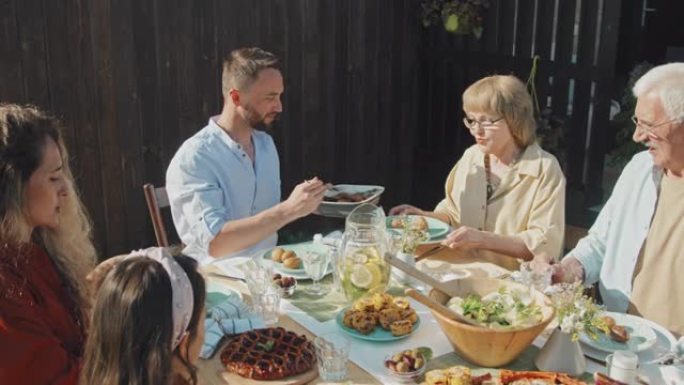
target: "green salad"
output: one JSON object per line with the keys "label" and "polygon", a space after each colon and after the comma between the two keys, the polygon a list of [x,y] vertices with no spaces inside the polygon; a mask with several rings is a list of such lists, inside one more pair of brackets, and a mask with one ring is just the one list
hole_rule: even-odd
{"label": "green salad", "polygon": [[531,326],[541,322],[542,318],[542,312],[540,306],[535,303],[530,293],[522,290],[509,290],[504,286],[497,291],[486,295],[482,297],[476,294],[469,294],[465,298],[457,297],[451,298],[447,304],[450,309],[464,316],[473,320],[480,325],[491,328],[521,328]]}

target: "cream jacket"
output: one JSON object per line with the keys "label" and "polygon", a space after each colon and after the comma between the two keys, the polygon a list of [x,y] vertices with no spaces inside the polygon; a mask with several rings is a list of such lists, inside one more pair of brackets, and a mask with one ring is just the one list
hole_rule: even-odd
{"label": "cream jacket", "polygon": [[[541,149],[536,143],[526,148],[520,158],[503,177],[500,184],[488,201],[486,197],[486,174],[484,164],[484,153],[475,145],[466,150],[463,155],[450,172],[445,185],[445,198],[435,207],[435,212],[446,214],[449,218],[449,224],[455,228],[465,226],[498,234],[520,238],[535,257],[557,260],[562,252],[565,218],[565,179],[558,162],[554,156]],[[518,260],[485,250],[478,250],[479,258],[509,269],[517,269],[520,265]]]}

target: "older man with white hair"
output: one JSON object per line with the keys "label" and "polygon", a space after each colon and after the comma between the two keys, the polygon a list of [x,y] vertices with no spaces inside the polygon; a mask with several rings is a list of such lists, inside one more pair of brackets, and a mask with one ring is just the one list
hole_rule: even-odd
{"label": "older man with white hair", "polygon": [[684,129],[684,63],[672,63],[653,68],[638,80],[633,89],[637,102],[633,119],[636,126],[633,139],[645,145],[649,149],[635,155],[623,171],[610,197],[589,232],[555,269],[554,280],[569,282],[581,280],[588,284],[599,282],[600,293],[608,310],[635,314],[659,323],[678,335],[684,334],[684,227]]}

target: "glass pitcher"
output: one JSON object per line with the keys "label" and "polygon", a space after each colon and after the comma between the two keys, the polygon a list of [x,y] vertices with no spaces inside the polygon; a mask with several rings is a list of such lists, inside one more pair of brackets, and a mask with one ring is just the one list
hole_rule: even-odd
{"label": "glass pitcher", "polygon": [[386,218],[383,210],[372,204],[363,204],[353,210],[346,219],[345,229],[339,250],[337,272],[340,277],[342,288],[348,301],[353,301],[364,296],[378,292],[384,292],[389,281],[390,275],[390,267],[383,257],[389,250],[389,241],[386,226]]}

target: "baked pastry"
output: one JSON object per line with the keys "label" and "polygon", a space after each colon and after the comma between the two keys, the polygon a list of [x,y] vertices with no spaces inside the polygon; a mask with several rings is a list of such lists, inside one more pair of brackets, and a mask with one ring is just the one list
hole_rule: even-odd
{"label": "baked pastry", "polygon": [[504,369],[501,369],[499,374],[500,378],[500,383],[503,385],[513,385],[544,384],[554,385],[558,384],[565,385],[586,385],[586,383],[575,379],[563,373],[532,371],[512,371]]}
{"label": "baked pastry", "polygon": [[296,253],[294,251],[290,250],[285,250],[282,255],[281,257],[281,261],[283,262],[287,259],[294,257],[297,257]]}
{"label": "baked pastry", "polygon": [[304,335],[300,336],[290,331],[278,327],[252,330],[238,335],[230,341],[222,350],[220,357],[223,364],[228,371],[249,379],[260,380],[276,380],[299,374],[310,370],[316,362],[315,350],[313,345]]}
{"label": "baked pastry", "polygon": [[415,324],[418,320],[418,316],[414,308],[407,308],[399,311],[400,319],[403,319],[408,320],[413,324]]}
{"label": "baked pastry", "polygon": [[395,308],[388,308],[381,310],[378,314],[378,320],[382,328],[388,330],[390,329],[390,325],[394,322],[402,319],[401,315],[399,310]]}
{"label": "baked pastry", "polygon": [[[376,293],[371,296],[362,298],[354,302],[351,307],[347,310],[343,316],[342,322],[345,326],[356,330],[363,334],[371,333],[378,324],[386,330],[392,331],[393,335],[400,336],[408,334],[412,332],[413,326],[418,320],[418,316],[415,310],[410,307],[410,303],[406,297],[392,297],[391,295],[383,293]],[[392,328],[392,323],[400,322]]]}
{"label": "baked pastry", "polygon": [[413,325],[412,321],[406,320],[399,320],[391,323],[390,328],[391,333],[395,336],[402,336],[411,333]]}
{"label": "baked pastry", "polygon": [[425,378],[427,385],[472,385],[472,375],[470,369],[464,366],[455,366],[441,370],[433,370],[426,373]]}
{"label": "baked pastry", "polygon": [[345,313],[343,317],[343,325],[349,328],[353,328],[353,319],[358,316],[358,314],[362,312],[358,310],[350,310],[346,312]]}
{"label": "baked pastry", "polygon": [[410,307],[410,303],[406,297],[395,297],[392,302],[392,305],[397,308],[403,310],[407,309]]}
{"label": "baked pastry", "polygon": [[391,295],[384,293],[374,293],[371,298],[373,305],[375,311],[380,311],[390,306],[393,302],[393,298]]}
{"label": "baked pastry", "polygon": [[271,252],[271,259],[276,262],[282,262],[282,257],[285,251],[285,250],[279,247],[275,247]]}
{"label": "baked pastry", "polygon": [[444,370],[433,370],[425,373],[425,381],[427,385],[448,385],[448,378]]}
{"label": "baked pastry", "polygon": [[301,259],[297,257],[289,257],[291,258],[284,259],[282,263],[284,267],[291,269],[298,269],[301,265]]}
{"label": "baked pastry", "polygon": [[355,302],[352,306],[353,311],[354,310],[367,311],[367,312],[374,311],[375,309],[374,303],[371,297],[363,297]]}
{"label": "baked pastry", "polygon": [[355,314],[352,318],[352,325],[354,329],[363,334],[368,334],[373,331],[377,323],[377,318],[371,313],[362,311]]}

